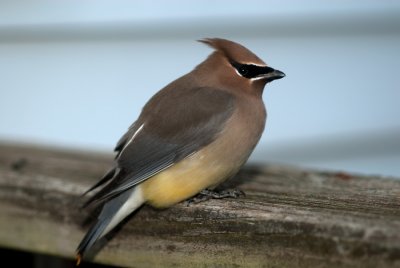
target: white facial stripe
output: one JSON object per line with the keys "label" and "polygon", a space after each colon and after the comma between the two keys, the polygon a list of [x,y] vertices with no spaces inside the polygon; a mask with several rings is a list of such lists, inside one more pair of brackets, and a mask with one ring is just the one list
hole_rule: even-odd
{"label": "white facial stripe", "polygon": [[260,65],[255,63],[249,62],[240,62],[241,64],[252,65],[259,67],[269,67],[266,65]]}
{"label": "white facial stripe", "polygon": [[256,77],[249,79],[252,81],[260,80],[266,78],[262,76],[258,76],[260,77]]}
{"label": "white facial stripe", "polygon": [[121,151],[122,152],[118,155],[121,155],[123,152],[129,145],[134,139],[137,135],[142,129],[144,126],[144,122],[135,132],[126,144]]}
{"label": "white facial stripe", "polygon": [[243,77],[238,71],[236,68],[233,68],[238,75],[242,77]]}

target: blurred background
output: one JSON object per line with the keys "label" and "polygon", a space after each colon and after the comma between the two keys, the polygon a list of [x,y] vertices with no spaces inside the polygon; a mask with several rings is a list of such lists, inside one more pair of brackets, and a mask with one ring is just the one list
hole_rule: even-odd
{"label": "blurred background", "polygon": [[259,145],[250,160],[254,163],[279,163],[322,169],[400,177],[400,92],[399,88],[400,54],[400,1],[341,1],[337,0],[325,1],[140,1],[83,1],[72,0],[68,1],[0,1],[0,142],[20,142],[74,149],[111,152],[116,142],[138,115],[145,102],[157,91],[168,83],[191,70],[212,51],[195,40],[205,37],[222,37],[238,42],[249,48],[273,67],[286,72],[286,78],[267,85],[264,96],[269,115],[265,132]]}

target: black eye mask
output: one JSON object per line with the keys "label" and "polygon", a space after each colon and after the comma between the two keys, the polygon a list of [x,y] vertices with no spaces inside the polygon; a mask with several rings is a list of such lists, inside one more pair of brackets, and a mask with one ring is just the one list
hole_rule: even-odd
{"label": "black eye mask", "polygon": [[244,77],[249,79],[258,77],[258,76],[267,74],[275,71],[276,70],[272,68],[267,66],[259,66],[251,64],[242,64],[232,61],[231,60],[231,65],[238,71],[240,75]]}

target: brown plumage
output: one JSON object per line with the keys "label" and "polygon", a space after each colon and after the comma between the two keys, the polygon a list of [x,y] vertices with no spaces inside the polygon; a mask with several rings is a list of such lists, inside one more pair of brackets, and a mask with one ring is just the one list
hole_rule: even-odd
{"label": "brown plumage", "polygon": [[268,66],[252,52],[239,44],[223,39],[214,38],[200,40],[216,50],[191,72],[172,82],[152,97],[144,107],[139,117],[117,144],[115,166],[95,185],[89,191],[105,185],[87,201],[85,205],[95,205],[102,206],[101,211],[96,221],[79,245],[77,251],[78,263],[89,249],[128,215],[145,203],[160,208],[165,208],[192,197],[206,189],[213,189],[223,181],[233,176],[247,160],[260,138],[266,121],[266,112],[262,99],[262,93],[266,83],[284,77],[283,73]]}

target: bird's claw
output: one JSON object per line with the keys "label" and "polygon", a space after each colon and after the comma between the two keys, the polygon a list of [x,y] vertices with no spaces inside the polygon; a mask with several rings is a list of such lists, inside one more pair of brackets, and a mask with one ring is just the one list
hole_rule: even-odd
{"label": "bird's claw", "polygon": [[197,195],[185,201],[184,205],[188,206],[209,200],[210,199],[214,199],[233,198],[237,198],[240,196],[245,196],[244,192],[238,189],[231,189],[219,191],[215,191],[207,189],[204,189]]}

